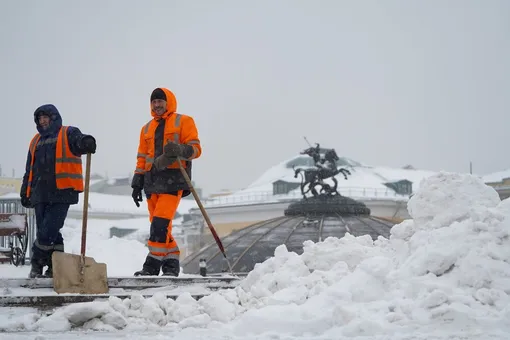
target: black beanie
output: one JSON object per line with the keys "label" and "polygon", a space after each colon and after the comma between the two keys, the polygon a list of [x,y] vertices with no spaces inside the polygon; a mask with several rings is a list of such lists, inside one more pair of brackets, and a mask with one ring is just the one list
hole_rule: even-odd
{"label": "black beanie", "polygon": [[156,88],[152,93],[150,99],[151,102],[156,99],[167,100],[166,95],[162,89],[160,88]]}

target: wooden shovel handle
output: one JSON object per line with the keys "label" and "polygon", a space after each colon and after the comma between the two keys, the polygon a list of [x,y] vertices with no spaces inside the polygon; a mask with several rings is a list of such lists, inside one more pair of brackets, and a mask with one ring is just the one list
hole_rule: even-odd
{"label": "wooden shovel handle", "polygon": [[180,160],[177,160],[182,174],[199,207],[202,214],[215,240],[227,263],[232,276],[234,275],[231,264],[226,255],[224,247],[221,240],[218,235],[205,209],[202,204],[200,199],[193,186],[189,177]]}
{"label": "wooden shovel handle", "polygon": [[82,259],[85,255],[86,243],[87,219],[88,213],[89,189],[90,178],[91,158],[91,153],[87,153],[86,164],[85,180],[84,189],[84,203],[83,207],[82,230],[81,247],[81,251]]}

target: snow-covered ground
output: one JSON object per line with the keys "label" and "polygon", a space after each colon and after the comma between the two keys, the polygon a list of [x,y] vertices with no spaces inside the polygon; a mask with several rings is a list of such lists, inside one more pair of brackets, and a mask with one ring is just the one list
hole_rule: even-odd
{"label": "snow-covered ground", "polygon": [[[62,307],[50,312],[39,312],[34,309],[1,309],[0,314],[0,339],[163,339],[244,339],[310,339],[418,340],[447,339],[510,339],[510,200],[501,202],[496,192],[475,176],[456,174],[440,173],[424,180],[407,205],[413,218],[393,227],[390,239],[379,238],[374,243],[369,236],[357,237],[329,238],[320,243],[306,242],[303,255],[288,252],[284,245],[277,248],[273,257],[258,265],[236,288],[213,293],[197,301],[184,292],[176,301],[158,295],[145,299],[136,297],[124,300],[113,298],[106,302],[93,302]],[[138,267],[146,249],[135,241],[99,239],[101,225],[93,227],[99,243],[91,246],[89,255],[106,260],[110,268],[118,266],[111,275],[130,273]],[[72,251],[77,253],[76,243],[68,231]],[[2,267],[1,276],[14,273]],[[128,252],[133,254],[130,258],[123,258]]]}

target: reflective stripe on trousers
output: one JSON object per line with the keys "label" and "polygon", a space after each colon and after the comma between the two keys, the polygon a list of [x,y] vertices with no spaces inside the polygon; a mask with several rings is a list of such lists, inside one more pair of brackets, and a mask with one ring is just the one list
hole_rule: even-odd
{"label": "reflective stripe on trousers", "polygon": [[165,194],[151,194],[150,198],[147,200],[151,224],[150,229],[150,234],[148,242],[149,256],[159,260],[172,259],[179,259],[180,255],[180,251],[176,241],[175,240],[172,235],[172,221],[182,196],[182,190],[180,190],[177,195]]}

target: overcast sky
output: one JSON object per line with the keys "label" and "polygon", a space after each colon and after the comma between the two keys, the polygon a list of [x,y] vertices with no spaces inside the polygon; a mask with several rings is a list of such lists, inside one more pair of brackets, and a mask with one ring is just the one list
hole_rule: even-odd
{"label": "overcast sky", "polygon": [[510,124],[510,0],[387,1],[301,1],[297,0],[257,1],[137,1],[129,0],[47,1],[5,0],[0,2],[0,98],[3,121],[0,156],[3,174],[22,176],[29,142],[35,131],[33,112],[40,104],[53,103],[62,113],[64,124],[76,126],[97,138],[98,149],[92,160],[92,171],[111,176],[128,176],[134,171],[140,129],[150,118],[149,95],[156,86],[169,87],[178,99],[178,111],[196,119],[204,155],[194,163],[194,180],[208,193],[225,188],[237,189],[249,185],[269,167],[296,154],[307,146],[302,136],[336,149],[339,154],[367,164],[400,167],[406,164],[425,169],[468,172],[471,159],[476,173],[483,174],[510,168],[510,156],[507,143]]}

